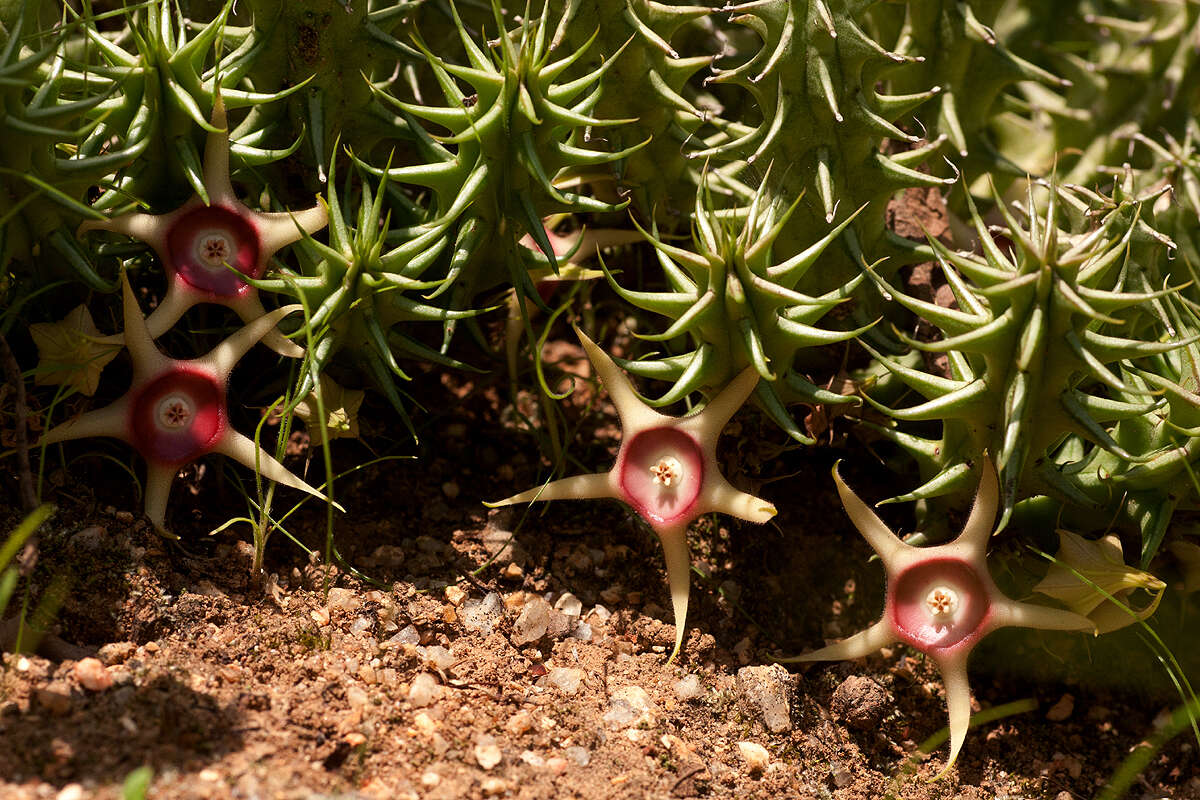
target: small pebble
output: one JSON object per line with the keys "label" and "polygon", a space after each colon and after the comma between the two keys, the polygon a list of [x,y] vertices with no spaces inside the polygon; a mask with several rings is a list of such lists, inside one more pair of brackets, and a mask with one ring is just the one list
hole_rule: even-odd
{"label": "small pebble", "polygon": [[579,617],[582,613],[583,606],[578,597],[568,591],[558,598],[554,605],[555,609],[569,616]]}
{"label": "small pebble", "polygon": [[556,774],[563,774],[569,768],[569,762],[565,759],[561,757],[551,757],[544,762],[547,769]]}
{"label": "small pebble", "polygon": [[444,588],[444,596],[447,601],[457,608],[467,599],[468,593],[459,586],[451,585]]}
{"label": "small pebble", "polygon": [[70,783],[63,787],[55,796],[55,800],[83,800],[84,796],[84,787],[78,783]]}
{"label": "small pebble", "polygon": [[745,667],[738,670],[736,680],[736,688],[739,702],[748,712],[757,714],[764,722],[768,730],[774,733],[789,731],[792,727],[788,694],[792,678],[785,668],[778,664],[763,666]]}
{"label": "small pebble", "polygon": [[515,563],[510,563],[502,570],[501,575],[504,578],[510,580],[518,580],[522,578],[524,574],[523,568],[514,562]]}
{"label": "small pebble", "polygon": [[355,610],[359,604],[359,599],[355,592],[349,589],[343,588],[331,588],[328,594],[327,607],[331,610],[338,610],[348,612]]}
{"label": "small pebble", "polygon": [[565,668],[557,667],[551,669],[546,675],[539,679],[538,685],[543,686],[547,685],[552,686],[565,694],[572,695],[577,693],[586,675],[583,670],[576,668]]}
{"label": "small pebble", "polygon": [[612,693],[610,708],[603,716],[604,723],[611,730],[626,728],[652,728],[656,723],[657,709],[649,695],[641,686],[627,685],[617,689]]}
{"label": "small pebble", "polygon": [[504,603],[498,593],[491,592],[479,600],[467,600],[458,615],[463,625],[467,630],[487,635],[491,634],[497,622],[504,616]]}
{"label": "small pebble", "polygon": [[579,746],[572,746],[565,749],[565,754],[566,758],[577,765],[586,766],[590,763],[590,753],[586,748]]}
{"label": "small pebble", "polygon": [[1074,697],[1070,693],[1066,693],[1048,710],[1045,717],[1048,721],[1057,722],[1061,722],[1070,717],[1074,709]]}
{"label": "small pebble", "polygon": [[545,766],[545,759],[541,756],[531,750],[526,750],[521,753],[520,758],[521,761],[533,767],[538,768]]}
{"label": "small pebble", "polygon": [[459,485],[453,481],[448,481],[443,483],[441,488],[443,493],[447,498],[452,500],[458,497],[461,491]]}
{"label": "small pebble", "polygon": [[752,742],[742,741],[737,743],[738,750],[746,765],[747,772],[753,774],[765,771],[770,761],[769,753],[762,745]]}
{"label": "small pebble", "polygon": [[441,779],[440,775],[431,770],[423,773],[420,780],[423,786],[430,787],[435,787],[440,783]]}
{"label": "small pebble", "polygon": [[699,696],[703,690],[701,682],[697,675],[693,674],[684,677],[672,686],[678,698],[683,701],[689,701]]}
{"label": "small pebble", "polygon": [[374,623],[368,617],[359,617],[350,625],[350,633],[355,634],[361,633],[371,629]]}
{"label": "small pebble", "polygon": [[533,727],[533,717],[528,711],[519,711],[510,717],[506,723],[505,728],[508,733],[514,736],[519,736],[528,732]]}
{"label": "small pebble", "polygon": [[87,690],[94,692],[104,691],[112,687],[113,680],[107,669],[101,661],[95,658],[84,658],[75,665],[73,672],[76,681]]}
{"label": "small pebble", "polygon": [[482,769],[489,770],[498,765],[502,759],[502,753],[499,747],[490,736],[486,737],[481,737],[480,741],[474,746],[473,753],[476,761]]}
{"label": "small pebble", "polygon": [[69,712],[71,705],[70,687],[65,682],[55,681],[42,688],[36,689],[35,696],[39,705],[53,715],[62,716]]}
{"label": "small pebble", "polygon": [[546,635],[550,624],[551,606],[543,598],[534,596],[526,602],[513,626],[512,643],[518,647],[536,642]]}
{"label": "small pebble", "polygon": [[110,666],[122,663],[132,656],[136,649],[136,645],[131,642],[115,642],[106,644],[99,648],[97,655],[100,660],[106,665]]}
{"label": "small pebble", "polygon": [[482,793],[486,796],[495,796],[503,794],[508,791],[508,785],[506,781],[497,777],[488,777],[482,780],[480,786]]}
{"label": "small pebble", "polygon": [[411,705],[418,708],[425,707],[435,702],[440,694],[441,687],[436,677],[429,673],[422,673],[413,680],[408,693],[408,700]]}

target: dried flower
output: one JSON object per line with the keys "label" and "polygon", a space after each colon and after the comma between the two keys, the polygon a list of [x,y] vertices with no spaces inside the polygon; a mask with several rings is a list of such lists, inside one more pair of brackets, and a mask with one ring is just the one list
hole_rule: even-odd
{"label": "dried flower", "polygon": [[[1090,540],[1072,532],[1059,529],[1060,548],[1046,576],[1033,589],[1063,603],[1071,610],[1086,616],[1093,621],[1099,633],[1107,633],[1148,618],[1157,608],[1166,587],[1165,583],[1153,575],[1125,564],[1120,539],[1112,534],[1097,540]],[[1151,601],[1140,610],[1129,609],[1128,598],[1139,588],[1153,594]]]}
{"label": "dried flower", "polygon": [[64,385],[90,397],[96,392],[103,369],[121,350],[120,344],[102,343],[102,338],[86,305],[81,304],[67,314],[66,318],[54,323],[37,323],[29,325],[29,332],[38,350],[39,360],[35,381],[37,385]]}

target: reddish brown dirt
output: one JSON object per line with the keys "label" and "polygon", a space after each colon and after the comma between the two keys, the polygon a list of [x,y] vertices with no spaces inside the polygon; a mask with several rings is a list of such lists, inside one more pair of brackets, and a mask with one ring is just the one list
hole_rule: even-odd
{"label": "reddish brown dirt", "polygon": [[[251,581],[247,527],[205,536],[237,498],[198,481],[195,493],[176,487],[171,514],[184,542],[164,542],[132,513],[104,507],[108,491],[136,509],[132,493],[85,460],[53,478],[61,510],[43,537],[36,589],[56,574],[68,580],[56,631],[99,654],[114,685],[98,692],[81,687],[75,662],[11,656],[0,682],[0,798],[117,798],[125,775],[146,764],[155,771],[150,797],[161,798],[837,798],[1093,798],[1133,748],[1151,734],[1174,698],[1140,678],[1158,668],[1135,639],[1110,652],[1078,635],[996,635],[971,663],[978,710],[1027,698],[1034,709],[974,728],[956,768],[940,783],[927,782],[943,765],[945,746],[916,761],[918,745],[946,724],[937,670],[900,646],[861,661],[808,667],[787,679],[788,713],[770,729],[738,684],[737,670],[853,632],[872,622],[882,601],[881,571],[837,504],[827,468],[848,446],[785,452],[783,439],[751,415],[740,417],[739,483],[777,502],[777,523],[759,528],[723,519],[701,521],[692,531],[695,574],[686,650],[677,664],[665,664],[674,633],[657,542],[614,502],[558,503],[545,510],[488,511],[481,504],[544,478],[532,440],[509,425],[501,390],[451,380],[423,429],[422,460],[384,462],[340,483],[336,541],[347,561],[380,583],[373,586],[318,561],[276,534],[269,549],[266,586]],[[1131,797],[1200,798],[1195,744],[1181,736],[1151,759]],[[592,392],[581,382],[571,412],[581,431],[568,471],[603,468],[615,450],[616,427],[606,400],[584,412]],[[551,613],[545,636],[523,642],[521,615],[570,591],[581,603],[580,619]],[[843,466],[849,481],[871,498],[885,495],[893,478],[865,458]],[[301,512],[293,530],[309,547],[323,547],[323,515],[315,507]],[[337,442],[337,462],[347,467],[370,456],[357,442]],[[761,744],[770,760],[760,772],[750,767],[739,743]],[[479,601],[495,593],[491,630],[480,629]],[[1160,611],[1164,627],[1182,626],[1187,605]],[[577,348],[559,341],[555,351],[577,364]],[[903,529],[905,509],[886,508],[887,519]],[[485,565],[513,529],[512,548]]]}

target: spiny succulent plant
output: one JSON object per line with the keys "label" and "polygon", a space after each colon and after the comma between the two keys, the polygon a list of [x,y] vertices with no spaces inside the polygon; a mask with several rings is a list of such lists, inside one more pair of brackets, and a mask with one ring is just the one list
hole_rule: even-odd
{"label": "spiny succulent plant", "polygon": [[671,388],[652,404],[667,405],[700,390],[710,396],[749,366],[761,377],[756,396],[775,422],[795,438],[810,444],[814,441],[801,430],[786,407],[793,403],[848,403],[856,400],[819,388],[801,374],[796,355],[805,349],[845,341],[866,330],[826,330],[816,325],[829,310],[848,299],[863,277],[859,275],[838,288],[816,297],[805,294],[796,288],[855,217],[853,213],[799,253],[786,260],[776,260],[773,251],[776,240],[798,204],[781,210],[768,191],[760,192],[749,208],[733,213],[718,211],[706,186],[697,193],[690,248],[675,245],[654,233],[644,234],[655,249],[670,290],[658,292],[625,289],[607,272],[614,289],[632,305],[672,319],[664,332],[638,338],[662,343],[686,334],[694,349],[687,353],[622,362],[634,374],[672,382]]}
{"label": "spiny succulent plant", "polygon": [[636,209],[645,219],[653,215],[664,228],[672,229],[687,217],[689,198],[701,182],[699,164],[684,157],[687,150],[700,149],[711,110],[705,107],[692,79],[712,63],[713,55],[681,55],[673,43],[713,11],[707,6],[645,0],[616,0],[603,4],[570,0],[559,27],[573,46],[584,46],[587,36],[596,36],[589,53],[593,62],[601,65],[606,54],[620,53],[603,79],[603,90],[594,115],[604,118],[631,118],[625,123],[597,132],[609,149],[619,150],[650,142],[614,164],[620,183],[629,189]]}
{"label": "spiny succulent plant", "polygon": [[120,91],[95,108],[96,123],[80,146],[82,153],[102,152],[114,138],[127,150],[142,156],[120,174],[119,179],[92,206],[107,211],[126,205],[130,197],[154,204],[178,201],[180,186],[190,186],[192,191],[207,201],[204,172],[195,133],[200,130],[216,134],[220,129],[208,120],[219,94],[227,109],[251,108],[232,134],[231,156],[238,166],[263,165],[287,156],[301,144],[299,138],[283,149],[269,147],[274,129],[261,108],[300,89],[300,84],[275,92],[256,92],[246,84],[246,74],[263,50],[265,40],[251,28],[236,28],[226,24],[234,0],[227,0],[213,20],[194,26],[185,19],[176,0],[154,0],[129,11],[128,40],[120,44],[99,30],[93,17],[82,18],[87,41],[88,60],[76,65],[72,77],[79,81],[98,76],[120,86]]}
{"label": "spiny succulent plant", "polygon": [[464,364],[425,345],[400,327],[404,322],[422,321],[445,324],[474,315],[476,311],[452,311],[412,298],[411,292],[437,290],[442,280],[424,281],[420,277],[447,242],[444,224],[393,226],[384,202],[389,190],[386,170],[376,190],[364,179],[353,193],[349,179],[339,188],[335,163],[330,162],[329,187],[322,209],[329,206],[329,245],[306,236],[296,248],[300,266],[299,273],[285,267],[278,276],[256,281],[256,286],[296,298],[308,309],[307,332],[312,344],[297,396],[303,397],[318,386],[318,377],[339,352],[350,356],[372,380],[411,429],[411,423],[395,379],[409,380],[397,359],[406,355],[456,368],[468,368]]}
{"label": "spiny succulent plant", "polygon": [[883,153],[883,140],[916,145],[919,139],[896,126],[896,121],[938,93],[935,87],[904,95],[892,95],[885,89],[887,72],[912,62],[915,57],[889,51],[864,30],[864,12],[873,2],[860,0],[757,0],[724,6],[732,22],[749,27],[762,38],[762,49],[736,67],[715,69],[710,82],[739,85],[753,96],[764,117],[756,126],[734,121],[724,126],[729,140],[688,154],[695,158],[737,157],[775,166],[767,189],[780,198],[805,197],[778,239],[781,256],[793,255],[820,238],[842,208],[869,207],[844,233],[845,252],[833,251],[819,275],[813,273],[805,290],[840,285],[855,275],[862,264],[912,248],[907,241],[889,234],[883,219],[888,196],[905,187],[942,185],[945,180],[914,169],[941,143],[935,142],[898,153]]}
{"label": "spiny succulent plant", "polygon": [[[1171,291],[1137,291],[1126,285],[1132,241],[1139,232],[1140,205],[1133,197],[1122,200],[1091,229],[1072,234],[1060,203],[1069,195],[1054,189],[1045,208],[1021,222],[997,199],[1006,226],[994,233],[971,204],[971,214],[983,254],[951,250],[935,240],[930,241],[957,305],[948,308],[908,296],[872,273],[881,291],[936,328],[942,338],[923,342],[897,331],[897,335],[915,350],[947,355],[947,375],[909,367],[876,351],[875,357],[924,401],[905,408],[887,408],[866,391],[864,397],[873,405],[900,422],[941,420],[941,436],[935,440],[889,427],[878,430],[917,457],[924,482],[919,488],[885,502],[940,497],[963,490],[973,482],[971,466],[985,450],[994,453],[1002,481],[1002,528],[1019,495],[1037,494],[1056,481],[1051,451],[1072,433],[1130,462],[1144,457],[1121,446],[1104,426],[1148,412],[1156,403],[1149,393],[1120,401],[1107,392],[1130,391],[1120,374],[1120,362],[1172,351],[1182,343],[1175,336],[1163,341],[1142,307]],[[1027,208],[1036,208],[1032,185],[1026,197]],[[1002,247],[993,236],[1005,237],[1012,247]]]}
{"label": "spiny succulent plant", "polygon": [[999,502],[998,477],[988,457],[981,458],[982,476],[971,513],[961,533],[949,544],[919,548],[903,543],[842,480],[835,465],[832,475],[849,518],[882,560],[888,578],[883,618],[871,627],[840,642],[800,656],[780,660],[791,662],[857,659],[899,640],[931,658],[942,673],[949,715],[950,753],[945,766],[935,779],[943,777],[955,763],[966,736],[970,718],[970,690],[966,665],[970,652],[987,634],[1001,627],[1023,627],[1047,630],[1092,631],[1095,627],[1088,618],[1074,612],[1012,600],[997,587],[988,570],[986,555]]}
{"label": "spiny succulent plant", "polygon": [[0,123],[5,147],[0,148],[0,269],[19,260],[18,273],[42,286],[57,278],[79,280],[96,290],[111,291],[117,285],[97,271],[69,233],[77,219],[98,214],[82,203],[90,186],[106,177],[115,167],[126,164],[140,152],[137,147],[113,148],[101,154],[77,147],[93,125],[87,118],[119,88],[111,81],[95,76],[72,76],[66,66],[69,37],[79,26],[40,27],[39,5],[25,2],[17,4],[15,17],[8,28],[0,26]]}
{"label": "spiny succulent plant", "polygon": [[203,357],[189,360],[172,359],[157,350],[127,279],[123,279],[124,336],[134,367],[131,387],[125,395],[104,408],[93,410],[51,428],[41,438],[42,445],[100,436],[117,438],[130,443],[146,461],[145,512],[157,530],[167,535],[166,510],[171,484],[179,468],[213,451],[234,459],[276,482],[323,498],[319,492],[294,475],[251,440],[230,427],[227,391],[228,378],[237,361],[284,317],[300,309],[294,305],[265,314],[241,328]]}
{"label": "spiny succulent plant", "polygon": [[1013,52],[997,29],[1000,16],[1022,13],[1004,0],[933,0],[926,2],[874,5],[868,12],[876,23],[888,30],[897,52],[914,57],[914,61],[889,74],[894,93],[922,92],[936,85],[938,94],[921,108],[921,120],[930,139],[943,136],[960,168],[975,176],[986,170],[1023,177],[1024,173],[999,154],[992,139],[991,124],[1001,111],[1011,108],[1015,85],[1029,80],[1058,90],[1070,83]]}
{"label": "spiny succulent plant", "polygon": [[[415,40],[437,80],[445,105],[411,103],[383,94],[382,99],[404,116],[416,137],[420,163],[387,169],[388,178],[402,184],[425,187],[432,192],[432,216],[449,227],[453,253],[443,283],[430,297],[452,290],[456,308],[470,308],[477,294],[507,282],[523,297],[537,300],[529,267],[558,266],[541,220],[552,213],[616,212],[625,205],[603,202],[564,187],[567,183],[633,152],[636,146],[608,153],[585,148],[585,131],[595,132],[623,122],[591,116],[600,96],[602,78],[618,57],[614,52],[597,68],[568,81],[565,76],[585,56],[585,47],[561,55],[550,47],[551,24],[546,3],[539,17],[510,32],[497,0],[492,3],[498,37],[482,46],[457,22],[469,65],[453,65],[428,50],[419,37]],[[518,243],[527,234],[538,244],[542,257],[531,262],[532,251]],[[421,123],[450,133],[428,133]]]}
{"label": "spiny succulent plant", "polygon": [[432,22],[438,15],[433,9],[423,15],[421,7],[442,5],[411,0],[333,4],[324,0],[247,0],[239,14],[250,16],[255,35],[263,41],[261,52],[247,72],[260,92],[280,91],[293,86],[305,86],[285,103],[293,128],[303,130],[308,142],[303,154],[318,181],[323,183],[327,179],[326,166],[334,155],[337,141],[367,155],[378,142],[394,139],[396,133],[392,117],[379,106],[371,86],[388,86],[404,65],[410,74],[413,65],[421,61],[420,52],[402,39],[406,20],[415,16],[426,22],[420,29],[434,35]]}
{"label": "spiny succulent plant", "polygon": [[647,406],[613,360],[588,337],[576,330],[592,364],[616,408],[622,429],[622,442],[613,468],[607,472],[560,479],[494,503],[500,505],[562,499],[616,498],[626,503],[655,531],[663,545],[676,624],[676,642],[669,660],[674,660],[682,645],[687,613],[691,565],[686,533],[691,523],[704,513],[723,512],[755,523],[765,523],[777,513],[770,503],[734,488],[720,472],[715,450],[721,430],[749,396],[759,378],[753,369],[744,369],[699,412],[680,418],[665,416]]}
{"label": "spiny succulent plant", "polygon": [[[283,247],[326,226],[327,209],[320,204],[299,212],[254,212],[236,197],[229,175],[229,135],[221,93],[216,94],[203,162],[203,192],[168,214],[154,215],[135,211],[109,219],[85,221],[78,231],[104,230],[130,236],[149,244],[158,255],[168,276],[166,295],[144,323],[154,339],[164,334],[196,303],[221,304],[231,309],[247,323],[259,319],[266,313],[256,288],[246,281],[264,276],[272,256]],[[282,355],[301,357],[304,351],[277,331],[270,331],[263,341]]]}
{"label": "spiny succulent plant", "polygon": [[[1025,11],[1037,17],[1036,35],[1024,37],[1031,54],[1049,61],[1054,72],[1072,82],[1064,91],[1031,82],[1020,84],[1028,123],[1015,124],[1000,149],[1026,169],[1042,175],[1057,165],[1064,180],[1089,185],[1104,167],[1119,164],[1125,159],[1131,134],[1167,131],[1181,138],[1186,120],[1200,98],[1200,57],[1195,44],[1200,34],[1200,7],[1190,0],[1166,0],[1152,3],[1126,2],[1065,4],[1029,4]],[[1034,38],[1043,41],[1044,52],[1035,54],[1029,46]]]}

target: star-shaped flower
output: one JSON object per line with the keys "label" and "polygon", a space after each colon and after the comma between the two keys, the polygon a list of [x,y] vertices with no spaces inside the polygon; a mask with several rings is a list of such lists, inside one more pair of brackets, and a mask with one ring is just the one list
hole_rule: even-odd
{"label": "star-shaped flower", "polygon": [[676,657],[682,644],[688,604],[690,559],[685,533],[691,522],[707,512],[723,512],[755,523],[765,523],[777,513],[772,504],[734,488],[720,473],[716,456],[717,441],[724,426],[750,395],[759,379],[753,367],[743,371],[699,412],[681,418],[661,414],[644,403],[622,371],[607,354],[577,328],[576,332],[617,411],[622,430],[622,440],[614,467],[609,472],[564,478],[503,500],[493,505],[507,505],[538,500],[614,498],[626,503],[650,525],[662,542],[676,623],[676,643],[670,658]]}
{"label": "star-shaped flower", "polygon": [[[211,125],[218,130],[207,135],[204,160],[204,187],[209,200],[196,196],[174,211],[160,216],[136,212],[105,220],[87,220],[80,226],[79,233],[100,229],[127,235],[144,241],[156,251],[168,275],[167,294],[145,322],[153,339],[162,335],[191,307],[201,302],[226,305],[248,323],[266,314],[257,291],[236,273],[255,279],[262,277],[273,254],[281,248],[323,228],[327,223],[327,210],[321,203],[304,211],[267,213],[251,210],[235,196],[229,172],[229,135],[223,102],[218,94],[214,102]],[[304,351],[277,331],[269,331],[262,341],[281,355],[301,358]]]}
{"label": "star-shaped flower", "polygon": [[35,379],[37,385],[66,385],[87,396],[93,395],[98,387],[102,370],[120,352],[120,344],[102,343],[102,337],[87,306],[80,304],[59,322],[30,324],[29,331],[38,351],[39,361]]}
{"label": "star-shaped flower", "polygon": [[994,525],[999,500],[998,481],[991,460],[985,457],[983,474],[972,511],[961,534],[953,541],[939,546],[917,548],[902,542],[842,480],[835,465],[833,475],[842,501],[851,520],[881,558],[888,578],[883,619],[868,629],[817,651],[780,661],[802,662],[859,658],[899,640],[929,656],[942,672],[948,705],[951,749],[948,761],[935,780],[946,774],[954,763],[967,733],[970,716],[970,690],[967,671],[968,654],[983,637],[1000,627],[1011,626],[1055,630],[1095,630],[1092,621],[1074,612],[1015,601],[1003,594],[990,577],[986,562],[986,550]]}
{"label": "star-shaped flower", "polygon": [[172,480],[181,467],[212,451],[227,455],[276,482],[324,498],[318,491],[299,479],[247,437],[230,428],[227,401],[227,381],[235,363],[285,316],[301,308],[297,305],[279,308],[247,324],[199,359],[178,360],[167,357],[157,349],[128,282],[123,277],[125,341],[133,362],[133,378],[130,390],[111,405],[82,414],[47,431],[41,439],[44,444],[97,436],[118,438],[131,444],[146,460],[148,467],[145,494],[145,512],[159,531],[170,536],[165,527],[165,513]]}

